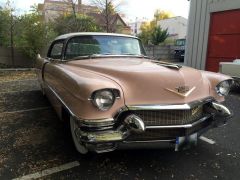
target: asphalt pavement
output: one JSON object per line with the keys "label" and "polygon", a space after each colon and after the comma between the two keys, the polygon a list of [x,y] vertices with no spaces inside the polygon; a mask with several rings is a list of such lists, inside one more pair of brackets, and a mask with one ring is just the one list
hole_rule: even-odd
{"label": "asphalt pavement", "polygon": [[226,104],[233,110],[235,115],[228,125],[220,128],[211,130],[198,142],[198,146],[184,151],[176,152],[172,149],[146,150],[127,150],[115,151],[110,153],[100,154],[89,153],[88,155],[81,155],[76,152],[69,137],[66,133],[64,126],[60,121],[46,98],[42,96],[40,89],[35,77],[28,76],[24,79],[8,79],[0,80],[0,180],[19,178],[62,179],[117,179],[133,179],[137,180],[144,179],[170,179],[203,180],[214,179],[237,180],[240,176],[240,144],[239,140],[240,136],[240,96],[236,94],[231,94],[227,99]]}

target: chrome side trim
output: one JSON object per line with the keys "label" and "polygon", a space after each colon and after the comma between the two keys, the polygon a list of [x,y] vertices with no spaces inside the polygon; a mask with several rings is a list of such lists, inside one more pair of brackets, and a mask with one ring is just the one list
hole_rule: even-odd
{"label": "chrome side trim", "polygon": [[55,90],[46,83],[45,82],[46,85],[49,89],[57,98],[64,106],[69,112],[71,115],[72,116],[75,118],[77,118],[77,117],[70,109],[66,104],[60,97]]}
{"label": "chrome side trim", "polygon": [[201,100],[195,101],[185,104],[166,105],[162,104],[164,105],[141,105],[131,106],[127,106],[128,110],[189,110],[193,108],[202,104],[203,104],[214,101],[214,98],[212,97],[208,97],[206,98],[205,98]]}
{"label": "chrome side trim", "polygon": [[191,124],[181,125],[177,125],[161,126],[147,126],[146,129],[170,129],[183,128],[188,129],[193,127],[205,121],[211,117],[211,115],[208,115],[195,122]]}

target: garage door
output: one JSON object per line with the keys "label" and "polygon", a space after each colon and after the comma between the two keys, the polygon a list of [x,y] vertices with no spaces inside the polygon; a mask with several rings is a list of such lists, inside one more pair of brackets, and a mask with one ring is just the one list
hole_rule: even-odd
{"label": "garage door", "polygon": [[240,60],[240,9],[238,10],[226,11],[214,13],[212,13],[211,18],[210,33],[209,37],[208,50],[206,65],[206,70],[217,72],[219,71],[219,63],[222,62],[231,62],[236,59],[239,58]]}

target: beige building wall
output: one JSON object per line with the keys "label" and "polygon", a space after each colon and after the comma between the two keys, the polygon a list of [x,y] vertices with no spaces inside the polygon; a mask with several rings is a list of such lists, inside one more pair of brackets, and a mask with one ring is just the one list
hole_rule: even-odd
{"label": "beige building wall", "polygon": [[174,17],[166,19],[159,21],[158,21],[157,25],[161,27],[163,30],[168,29],[168,32],[170,36],[175,38],[176,39],[185,39],[186,37],[187,32],[187,28],[188,20],[186,18],[179,16],[175,17]]}
{"label": "beige building wall", "polygon": [[[71,13],[73,12],[72,5],[70,2],[64,1],[50,0],[46,0],[43,2],[45,3],[40,5],[41,9],[39,9],[42,13],[46,22],[53,20],[59,16],[60,15],[67,13]],[[76,4],[75,7],[76,12],[84,14],[91,12],[91,13],[96,12],[98,11],[97,7],[81,4],[81,1],[78,1],[79,4]]]}

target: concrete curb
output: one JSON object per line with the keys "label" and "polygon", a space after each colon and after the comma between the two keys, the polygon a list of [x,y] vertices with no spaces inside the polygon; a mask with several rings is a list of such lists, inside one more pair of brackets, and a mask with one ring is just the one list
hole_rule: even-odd
{"label": "concrete curb", "polygon": [[7,68],[5,69],[0,69],[0,72],[9,71],[34,71],[37,69],[35,68]]}

